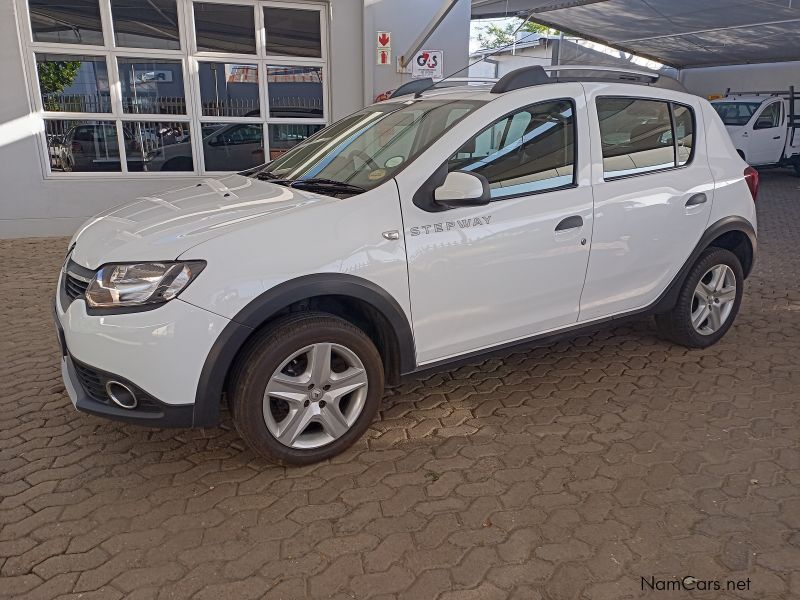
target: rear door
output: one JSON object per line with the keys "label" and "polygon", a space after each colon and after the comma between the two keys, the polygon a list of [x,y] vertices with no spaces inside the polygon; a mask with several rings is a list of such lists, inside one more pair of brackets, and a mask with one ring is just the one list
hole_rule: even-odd
{"label": "rear door", "polygon": [[[665,99],[643,97],[641,87],[593,85],[587,95],[592,124],[593,182],[595,213],[593,237],[586,282],[580,304],[580,321],[587,321],[643,308],[658,298],[689,256],[705,230],[710,215],[714,185],[705,150],[702,115],[698,101],[686,95],[660,90]],[[621,90],[631,94],[620,95]]]}
{"label": "rear door", "polygon": [[779,162],[782,157],[786,141],[787,130],[782,100],[778,99],[764,104],[753,122],[753,128],[750,134],[750,152],[747,159],[750,164],[773,164]]}

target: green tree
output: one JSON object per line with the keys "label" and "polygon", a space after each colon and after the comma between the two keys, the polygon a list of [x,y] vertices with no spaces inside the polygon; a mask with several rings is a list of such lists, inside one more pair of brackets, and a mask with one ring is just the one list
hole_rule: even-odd
{"label": "green tree", "polygon": [[[514,33],[520,25],[521,19],[517,19],[505,25],[500,25],[496,23],[491,23],[482,31],[477,34],[477,39],[482,49],[491,49],[509,45],[514,42]],[[530,21],[526,21],[518,31],[528,33],[546,33],[551,30],[546,26]]]}
{"label": "green tree", "polygon": [[40,87],[46,110],[58,110],[58,100],[56,96],[73,83],[81,66],[81,61],[45,61],[37,64]]}

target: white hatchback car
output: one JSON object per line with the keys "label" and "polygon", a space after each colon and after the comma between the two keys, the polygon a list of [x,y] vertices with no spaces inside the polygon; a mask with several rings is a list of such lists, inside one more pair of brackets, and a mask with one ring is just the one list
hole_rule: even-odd
{"label": "white hatchback car", "polygon": [[616,81],[602,76],[555,76],[535,67],[515,71],[493,84],[446,87],[397,96],[340,120],[263,167],[135,201],[99,215],[82,226],[70,243],[55,301],[65,385],[77,409],[105,417],[154,426],[214,426],[227,396],[238,432],[261,455],[285,464],[306,464],[338,454],[363,434],[378,411],[385,383],[396,384],[403,375],[514,344],[588,327],[615,318],[650,312],[667,338],[690,347],[705,347],[719,340],[733,323],[755,255],[757,173],[739,158],[718,115],[706,100],[674,89]]}

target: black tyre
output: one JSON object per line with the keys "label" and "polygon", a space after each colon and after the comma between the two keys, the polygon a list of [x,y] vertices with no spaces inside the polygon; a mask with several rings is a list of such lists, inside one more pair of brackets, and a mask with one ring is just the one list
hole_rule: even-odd
{"label": "black tyre", "polygon": [[656,322],[659,330],[663,336],[676,343],[691,348],[705,348],[719,341],[731,326],[738,312],[742,297],[744,277],[742,267],[737,257],[726,249],[711,247],[702,253],[690,271],[683,284],[676,305],[670,312],[656,315]]}
{"label": "black tyre", "polygon": [[283,465],[307,465],[337,455],[361,437],[374,418],[384,392],[384,372],[380,355],[372,341],[363,331],[343,319],[324,313],[305,312],[284,317],[258,333],[247,344],[233,370],[228,391],[235,426],[242,437],[253,449],[269,460]]}
{"label": "black tyre", "polygon": [[800,176],[800,159],[796,159],[793,165],[793,166],[795,173],[799,178]]}

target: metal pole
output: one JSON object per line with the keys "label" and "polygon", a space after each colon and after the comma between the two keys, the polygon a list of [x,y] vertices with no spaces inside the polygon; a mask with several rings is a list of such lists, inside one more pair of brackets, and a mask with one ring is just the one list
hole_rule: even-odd
{"label": "metal pole", "polygon": [[459,0],[445,0],[432,19],[405,53],[401,57],[401,68],[407,67],[413,56],[420,50],[422,46],[430,37],[439,25],[449,13]]}

